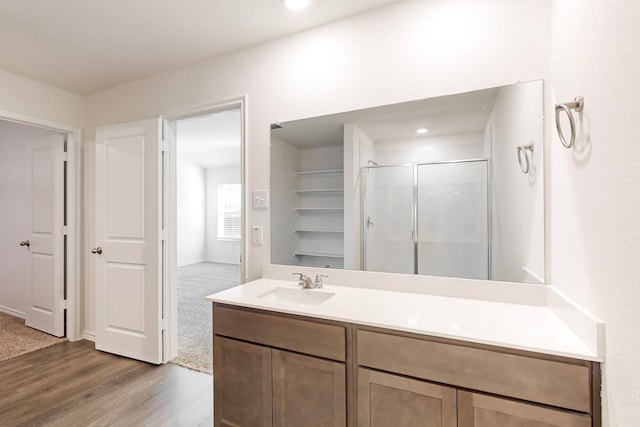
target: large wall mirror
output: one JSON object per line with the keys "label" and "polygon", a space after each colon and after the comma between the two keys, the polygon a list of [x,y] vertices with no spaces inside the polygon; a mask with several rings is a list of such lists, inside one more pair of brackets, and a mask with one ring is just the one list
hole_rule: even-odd
{"label": "large wall mirror", "polygon": [[271,133],[271,262],[277,264],[338,268],[544,284],[543,103],[543,81],[534,81],[458,94],[274,124]]}

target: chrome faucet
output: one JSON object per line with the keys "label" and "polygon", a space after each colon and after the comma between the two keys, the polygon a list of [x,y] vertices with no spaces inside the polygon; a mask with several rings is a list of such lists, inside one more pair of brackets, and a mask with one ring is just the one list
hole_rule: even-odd
{"label": "chrome faucet", "polygon": [[305,289],[312,289],[323,288],[322,278],[325,278],[329,276],[317,274],[313,283],[310,277],[302,273],[291,273],[294,275],[299,275],[298,285]]}
{"label": "chrome faucet", "polygon": [[315,287],[310,277],[302,273],[291,273],[294,275],[299,275],[299,278],[298,285],[301,286],[306,289],[310,289]]}

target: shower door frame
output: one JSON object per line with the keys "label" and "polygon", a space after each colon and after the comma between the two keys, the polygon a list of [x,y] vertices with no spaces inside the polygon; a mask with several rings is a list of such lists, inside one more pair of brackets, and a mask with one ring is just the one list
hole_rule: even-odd
{"label": "shower door frame", "polygon": [[[492,263],[491,256],[492,243],[491,232],[491,202],[492,198],[491,191],[491,186],[489,180],[491,176],[490,170],[491,164],[490,159],[484,158],[475,158],[471,159],[440,161],[409,163],[402,163],[396,164],[363,166],[360,168],[361,172],[365,170],[395,167],[413,167],[413,194],[411,230],[413,246],[414,261],[413,264],[413,274],[419,274],[418,270],[419,264],[418,252],[419,242],[418,217],[418,170],[419,166],[450,164],[475,163],[485,162],[486,166],[486,210],[487,232],[487,279],[491,281],[491,267]],[[361,264],[360,269],[366,272],[366,257],[367,253],[366,246],[367,232],[364,218],[367,208],[367,179],[363,177],[361,187],[361,245]]]}

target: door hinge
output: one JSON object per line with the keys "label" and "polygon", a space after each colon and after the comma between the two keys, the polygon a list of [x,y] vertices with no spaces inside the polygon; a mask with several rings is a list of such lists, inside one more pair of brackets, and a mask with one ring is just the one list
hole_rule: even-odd
{"label": "door hinge", "polygon": [[68,305],[68,300],[66,299],[65,298],[62,302],[62,309],[67,310],[69,308]]}
{"label": "door hinge", "polygon": [[162,152],[167,152],[168,150],[168,142],[164,139],[163,138],[160,142],[160,148]]}
{"label": "door hinge", "polygon": [[161,230],[160,233],[160,237],[161,241],[167,241],[168,239],[168,232],[165,230]]}
{"label": "door hinge", "polygon": [[68,162],[68,153],[65,151],[64,151],[62,156],[63,160],[63,162]]}
{"label": "door hinge", "polygon": [[168,323],[166,318],[162,318],[161,321],[161,330],[164,331],[168,329]]}
{"label": "door hinge", "polygon": [[68,235],[68,230],[67,226],[63,226],[62,229],[62,234],[64,235]]}

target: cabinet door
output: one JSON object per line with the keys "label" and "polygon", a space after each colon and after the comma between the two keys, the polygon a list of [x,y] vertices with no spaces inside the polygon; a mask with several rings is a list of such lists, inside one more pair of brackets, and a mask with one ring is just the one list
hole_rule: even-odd
{"label": "cabinet door", "polygon": [[402,427],[408,426],[433,427],[457,427],[456,389],[390,374],[359,368],[358,373],[358,427],[385,427],[389,426]]}
{"label": "cabinet door", "polygon": [[214,341],[214,418],[216,427],[245,427],[272,426],[271,356],[270,348],[215,336]]}
{"label": "cabinet door", "polygon": [[590,416],[578,413],[552,409],[531,404],[493,397],[481,394],[462,391],[458,393],[460,427],[493,427],[498,426],[521,427],[587,427],[592,425]]}
{"label": "cabinet door", "polygon": [[274,426],[281,427],[315,427],[346,426],[346,385],[345,364],[273,349],[272,353],[273,363],[273,388]]}

